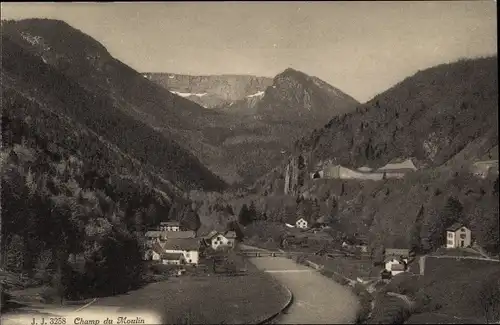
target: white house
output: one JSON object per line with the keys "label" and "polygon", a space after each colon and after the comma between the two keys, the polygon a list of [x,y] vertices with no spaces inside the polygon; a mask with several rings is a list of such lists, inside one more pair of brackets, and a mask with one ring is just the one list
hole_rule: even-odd
{"label": "white house", "polygon": [[176,239],[170,239],[160,245],[163,247],[165,253],[180,253],[184,256],[185,263],[190,264],[197,265],[199,261],[199,253],[200,243],[198,239],[194,238],[180,238]]}
{"label": "white house", "polygon": [[395,275],[406,271],[408,260],[407,258],[401,259],[400,259],[392,257],[385,260],[385,269],[390,272],[391,272],[391,275]]}
{"label": "white house", "polygon": [[206,236],[204,238],[205,243],[213,249],[216,250],[220,248],[233,247],[235,246],[235,243],[236,235],[234,231],[229,231],[225,233],[227,234],[223,234],[217,231],[213,230]]}
{"label": "white house", "polygon": [[446,247],[449,248],[467,247],[471,246],[471,230],[466,227],[460,223],[456,223],[446,229]]}
{"label": "white house", "polygon": [[301,218],[296,221],[296,227],[302,229],[307,229],[308,227],[308,222],[303,218]]}
{"label": "white house", "polygon": [[180,223],[177,221],[170,221],[166,222],[160,222],[160,224],[158,230],[163,231],[180,231]]}
{"label": "white house", "polygon": [[184,255],[185,254],[179,253],[163,253],[161,256],[161,258],[162,264],[171,265],[178,265],[185,264],[186,262]]}

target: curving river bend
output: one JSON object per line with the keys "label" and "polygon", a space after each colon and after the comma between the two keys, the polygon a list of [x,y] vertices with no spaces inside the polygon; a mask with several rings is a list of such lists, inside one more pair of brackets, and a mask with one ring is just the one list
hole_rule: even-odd
{"label": "curving river bend", "polygon": [[[359,301],[353,292],[347,288],[322,275],[318,272],[306,266],[300,265],[289,259],[280,257],[261,257],[257,258],[249,258],[250,262],[262,271],[270,273],[274,278],[289,289],[292,293],[294,297],[292,303],[285,313],[273,320],[272,323],[277,324],[339,324],[354,323],[359,305]],[[254,250],[258,248],[242,245],[241,249]]]}

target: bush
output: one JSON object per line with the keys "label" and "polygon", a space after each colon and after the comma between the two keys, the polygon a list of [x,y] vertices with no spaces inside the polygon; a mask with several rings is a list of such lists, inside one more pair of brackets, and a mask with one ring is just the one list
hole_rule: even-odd
{"label": "bush", "polygon": [[415,303],[415,307],[414,312],[417,313],[429,312],[433,311],[437,307],[436,304],[431,304],[431,299],[429,295],[425,293],[422,289],[419,289],[415,295],[414,299]]}
{"label": "bush", "polygon": [[174,265],[156,264],[154,264],[150,266],[151,271],[156,275],[160,275],[169,274],[174,270],[178,269],[178,266]]}
{"label": "bush", "polygon": [[332,278],[338,283],[342,285],[346,285],[349,284],[349,281],[345,278],[342,276],[335,273],[334,273]]}
{"label": "bush", "polygon": [[0,306],[0,310],[3,310],[5,308],[7,301],[9,301],[12,297],[9,293],[4,290],[2,290],[1,293],[1,301],[2,305]]}
{"label": "bush", "polygon": [[48,286],[44,288],[40,294],[41,298],[43,299],[45,303],[51,303],[60,302],[61,298],[59,292],[56,288]]}
{"label": "bush", "polygon": [[357,311],[355,323],[358,324],[365,324],[367,321],[371,311],[371,303],[372,301],[371,296],[363,295],[360,299],[360,307],[358,311]]}
{"label": "bush", "polygon": [[414,296],[418,289],[418,284],[416,280],[409,275],[405,274],[401,274],[392,278],[391,282],[386,286],[386,292],[393,292],[401,294]]}
{"label": "bush", "polygon": [[361,296],[366,290],[364,286],[361,283],[357,282],[353,287],[353,291],[357,296]]}

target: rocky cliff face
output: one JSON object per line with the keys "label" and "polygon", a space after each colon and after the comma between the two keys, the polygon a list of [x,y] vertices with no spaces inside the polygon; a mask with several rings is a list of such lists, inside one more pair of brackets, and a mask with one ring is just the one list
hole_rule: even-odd
{"label": "rocky cliff face", "polygon": [[286,116],[288,120],[292,119],[299,123],[304,122],[318,126],[318,121],[323,127],[325,119],[329,120],[334,116],[342,114],[351,111],[359,104],[356,100],[334,87],[315,77],[307,75],[299,71],[289,68],[279,74],[274,78],[272,86],[267,89],[261,101],[257,104],[256,113],[264,119],[279,120]]}
{"label": "rocky cliff face", "polygon": [[178,95],[211,108],[207,113],[213,112],[218,114],[213,126],[204,126],[204,133],[219,139],[213,151],[218,150],[217,173],[229,182],[242,181],[246,183],[254,182],[260,176],[268,172],[280,162],[284,156],[290,153],[293,143],[297,138],[306,134],[312,129],[322,127],[326,121],[339,114],[354,110],[358,103],[348,95],[318,79],[292,69],[287,69],[272,79],[249,76],[190,76],[170,74],[142,74],[148,79],[157,83]]}
{"label": "rocky cliff face", "polygon": [[196,76],[166,73],[143,73],[144,77],[154,82],[183,97],[193,101],[207,108],[216,108],[225,107],[229,108],[231,104],[237,101],[254,101],[266,88],[272,84],[272,78],[241,75],[222,75]]}

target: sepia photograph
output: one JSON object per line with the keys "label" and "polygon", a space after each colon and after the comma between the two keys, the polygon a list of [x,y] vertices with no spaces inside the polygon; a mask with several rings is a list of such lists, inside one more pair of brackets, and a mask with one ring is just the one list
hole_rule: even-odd
{"label": "sepia photograph", "polygon": [[495,0],[462,1],[232,1],[142,2],[1,2],[0,291],[0,325],[201,324],[500,324],[500,258],[497,5]]}

